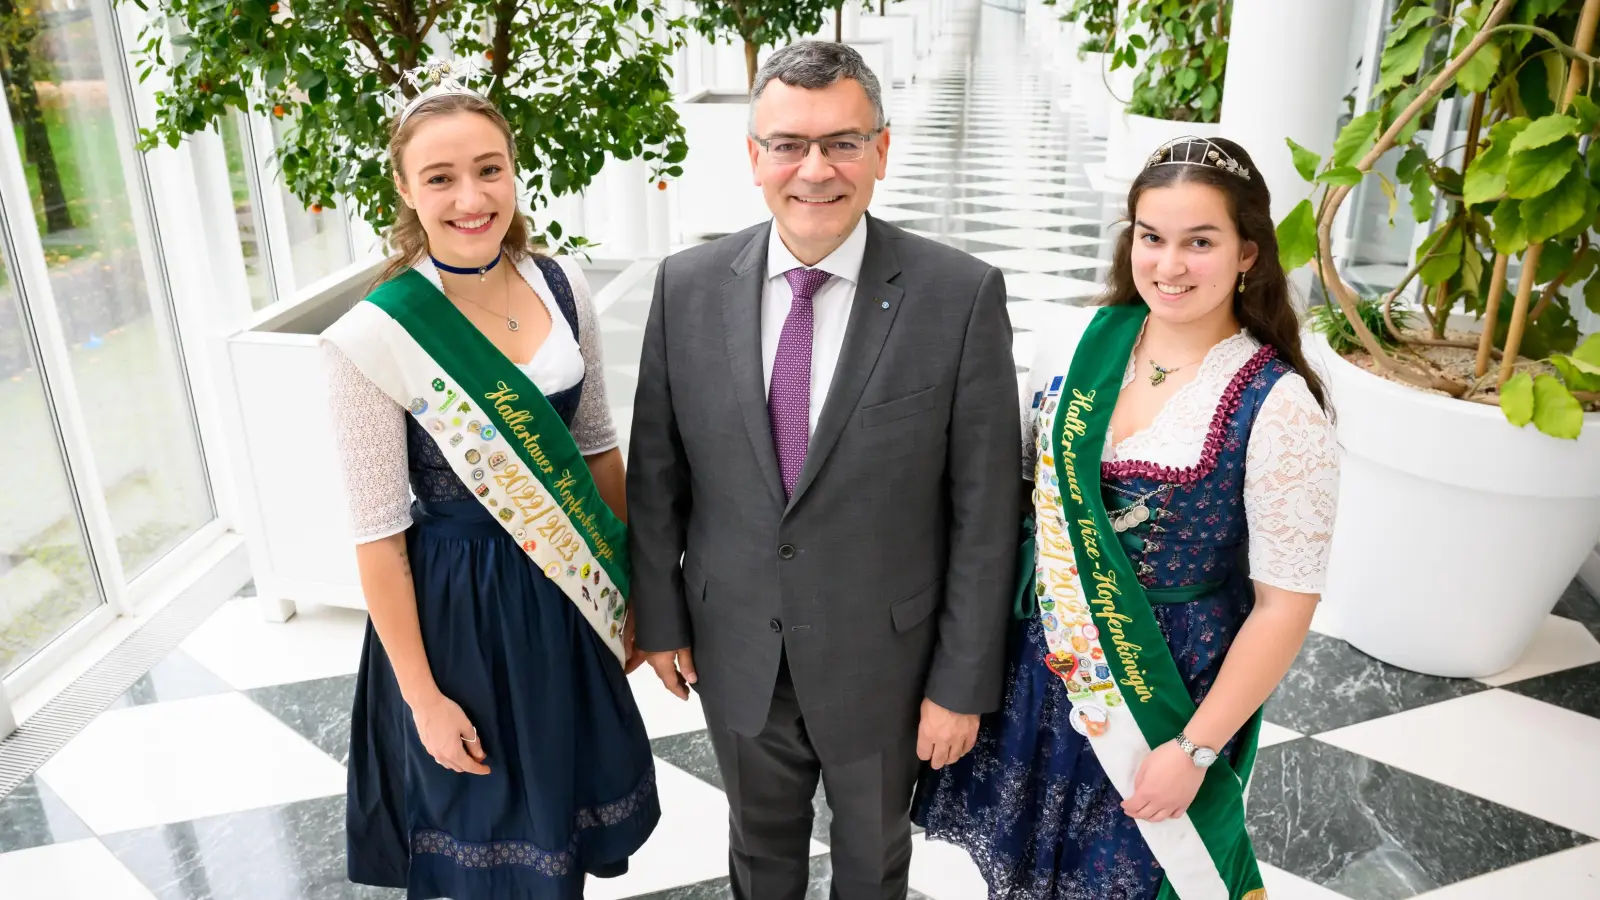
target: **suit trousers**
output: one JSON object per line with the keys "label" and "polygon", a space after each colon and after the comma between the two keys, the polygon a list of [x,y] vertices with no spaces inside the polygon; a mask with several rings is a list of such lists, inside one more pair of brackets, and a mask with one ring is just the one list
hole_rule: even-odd
{"label": "suit trousers", "polygon": [[814,825],[813,800],[820,777],[833,818],[829,828],[832,871],[831,900],[905,900],[912,847],[909,813],[912,792],[920,769],[914,724],[874,755],[848,760],[821,760],[809,739],[786,658],[782,658],[768,718],[762,732],[752,738],[728,729],[709,705],[706,709],[708,728],[730,805],[730,876],[734,900],[804,900],[809,876],[809,845]]}

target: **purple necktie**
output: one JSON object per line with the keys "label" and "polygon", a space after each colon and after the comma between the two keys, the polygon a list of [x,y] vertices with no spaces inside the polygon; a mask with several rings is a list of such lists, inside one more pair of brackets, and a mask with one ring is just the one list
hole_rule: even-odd
{"label": "purple necktie", "polygon": [[831,275],[818,269],[796,268],[783,273],[792,290],[793,301],[780,335],[769,386],[769,414],[786,498],[791,498],[808,450],[811,390],[811,369],[814,320],[813,297]]}

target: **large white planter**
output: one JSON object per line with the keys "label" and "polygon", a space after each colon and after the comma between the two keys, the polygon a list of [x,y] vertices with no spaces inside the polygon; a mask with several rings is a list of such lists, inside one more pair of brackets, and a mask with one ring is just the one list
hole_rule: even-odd
{"label": "large white planter", "polygon": [[[227,442],[240,510],[239,529],[246,541],[260,605],[268,618],[282,622],[294,614],[297,602],[365,609],[357,572],[346,490],[338,459],[329,404],[324,354],[319,335],[364,296],[378,265],[360,270],[340,273],[311,288],[305,298],[264,309],[246,328],[226,338],[228,381],[222,392],[230,407]],[[592,286],[607,279],[599,273],[619,273],[628,263],[622,259],[585,262]],[[600,288],[597,303],[605,303],[605,288]]]}
{"label": "large white planter", "polygon": [[1168,142],[1184,136],[1211,138],[1221,136],[1221,126],[1217,123],[1180,122],[1124,113],[1113,116],[1107,143],[1106,176],[1112,180],[1125,183],[1132,181],[1143,168],[1148,157],[1158,148]]}
{"label": "large white planter", "polygon": [[746,94],[705,92],[676,101],[689,152],[682,165],[684,174],[671,187],[676,218],[675,233],[685,242],[736,232],[770,217],[760,189],[754,183],[746,142],[748,131],[749,104]]}
{"label": "large white planter", "polygon": [[1330,631],[1369,655],[1409,670],[1447,677],[1487,677],[1515,664],[1600,537],[1600,414],[1587,415],[1579,441],[1556,440],[1530,427],[1511,427],[1498,408],[1422,393],[1369,374],[1332,353],[1323,339],[1311,336],[1307,344],[1328,375],[1342,451],[1341,488],[1324,609]]}
{"label": "large white planter", "polygon": [[1107,85],[1110,55],[1105,53],[1087,53],[1075,56],[1071,74],[1072,102],[1082,114],[1088,137],[1106,138],[1110,112],[1113,107],[1112,95]]}

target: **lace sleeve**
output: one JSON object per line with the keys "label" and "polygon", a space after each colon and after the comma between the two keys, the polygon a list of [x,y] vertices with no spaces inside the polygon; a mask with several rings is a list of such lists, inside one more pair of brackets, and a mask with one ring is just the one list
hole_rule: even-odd
{"label": "lace sleeve", "polygon": [[571,432],[583,455],[591,456],[617,448],[619,440],[610,409],[606,390],[600,326],[587,280],[578,265],[569,259],[560,259],[562,267],[572,285],[578,314],[580,351],[584,361],[584,382],[578,408],[573,419]]}
{"label": "lace sleeve", "polygon": [[1248,442],[1244,496],[1249,535],[1249,558],[1252,580],[1295,592],[1317,594],[1323,590],[1337,504],[1339,467],[1334,429],[1299,374],[1288,374],[1274,386],[1256,417]]}
{"label": "lace sleeve", "polygon": [[378,540],[404,531],[412,525],[405,427],[406,411],[368,379],[334,344],[327,342],[325,351],[334,434],[348,499],[353,533],[357,544]]}

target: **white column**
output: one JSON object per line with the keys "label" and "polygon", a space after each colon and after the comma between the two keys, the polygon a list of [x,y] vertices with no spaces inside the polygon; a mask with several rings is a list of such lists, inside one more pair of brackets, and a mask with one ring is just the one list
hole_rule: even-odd
{"label": "white column", "polygon": [[1325,157],[1331,151],[1348,76],[1347,53],[1355,16],[1348,4],[1314,0],[1234,0],[1221,122],[1223,135],[1245,147],[1272,193],[1272,217],[1279,222],[1311,189],[1297,174],[1285,138],[1290,138]]}

